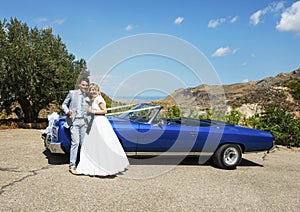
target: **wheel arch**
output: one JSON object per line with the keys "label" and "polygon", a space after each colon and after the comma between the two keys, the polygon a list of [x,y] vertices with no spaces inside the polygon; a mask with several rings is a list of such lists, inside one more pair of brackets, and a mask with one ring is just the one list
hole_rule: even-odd
{"label": "wheel arch", "polygon": [[245,145],[241,143],[237,142],[223,142],[225,143],[220,143],[215,150],[214,154],[221,146],[228,144],[235,144],[240,146],[242,154],[243,152],[244,154],[245,149]]}

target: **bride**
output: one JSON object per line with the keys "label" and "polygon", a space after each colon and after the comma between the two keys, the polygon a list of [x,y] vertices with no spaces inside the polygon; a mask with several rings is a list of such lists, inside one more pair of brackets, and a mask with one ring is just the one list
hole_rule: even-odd
{"label": "bride", "polygon": [[89,87],[88,91],[91,97],[92,105],[88,112],[94,114],[94,118],[92,121],[91,129],[86,133],[84,142],[83,142],[80,153],[80,161],[77,167],[77,173],[80,174],[95,176],[104,176],[115,175],[126,170],[126,168],[129,164],[128,160],[124,151],[109,121],[105,116],[107,112],[105,101],[101,95],[99,87],[96,83],[91,83]]}

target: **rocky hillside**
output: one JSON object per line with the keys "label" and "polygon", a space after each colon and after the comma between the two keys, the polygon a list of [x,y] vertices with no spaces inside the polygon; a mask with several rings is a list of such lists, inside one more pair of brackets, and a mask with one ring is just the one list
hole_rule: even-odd
{"label": "rocky hillside", "polygon": [[295,106],[296,110],[295,112],[299,117],[299,100],[295,100],[290,93],[289,88],[285,86],[286,83],[300,78],[300,68],[289,73],[281,73],[274,77],[269,77],[259,81],[257,80],[244,83],[240,83],[220,86],[202,85],[192,88],[179,89],[164,99],[154,102],[160,104],[166,107],[175,104],[180,107],[180,109],[187,112],[192,109],[198,111],[203,111],[206,109],[217,108],[221,106],[228,112],[233,109],[239,110],[244,115],[248,117],[253,115],[255,112],[259,112],[261,106],[267,103],[280,103],[284,102],[291,105]]}

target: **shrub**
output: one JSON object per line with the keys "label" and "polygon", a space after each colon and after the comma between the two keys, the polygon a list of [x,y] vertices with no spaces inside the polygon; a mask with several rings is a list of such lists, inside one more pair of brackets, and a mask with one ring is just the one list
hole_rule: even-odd
{"label": "shrub", "polygon": [[211,119],[212,118],[212,114],[210,110],[210,109],[207,108],[205,111],[205,114],[207,115],[199,115],[199,118],[206,119]]}
{"label": "shrub", "polygon": [[181,112],[179,107],[175,105],[172,106],[167,108],[167,117],[170,118],[176,118],[181,117]]}
{"label": "shrub", "polygon": [[[298,147],[300,146],[300,118],[297,119],[293,113],[293,109],[290,105],[278,104],[269,104],[262,108],[265,111],[261,114],[257,113],[251,117],[242,119],[241,125],[251,127],[257,129],[268,131],[272,133],[275,139],[276,144],[284,145],[289,147],[293,146]],[[206,115],[199,116],[199,118],[221,120],[219,121],[224,121],[224,112],[216,110],[212,110],[206,109]],[[239,124],[241,120],[242,115],[238,110],[233,110],[225,116],[225,121],[234,124]],[[169,118],[180,117],[181,113],[179,108],[175,105],[167,109],[167,115]]]}
{"label": "shrub", "polygon": [[300,100],[300,79],[296,80],[286,83],[288,84],[285,85],[289,88],[290,88],[291,91],[290,92],[295,100]]}
{"label": "shrub", "polygon": [[280,144],[288,146],[299,146],[300,136],[300,120],[295,117],[293,113],[290,105],[270,104],[265,107],[265,112],[260,115],[259,120],[260,124],[255,127],[257,127],[270,132],[274,135],[276,144]]}
{"label": "shrub", "polygon": [[232,110],[229,115],[228,113],[225,117],[226,118],[226,122],[228,122],[232,124],[236,124],[235,125],[239,124],[240,120],[242,115],[241,112],[240,112],[236,110]]}
{"label": "shrub", "polygon": [[[293,113],[292,107],[290,105],[276,104],[270,104],[263,108],[264,112],[260,114],[258,113],[248,118],[243,118],[240,125],[242,125],[254,128],[271,132],[273,134],[276,144],[284,145],[289,147],[293,146],[298,147],[300,146],[300,119],[297,119]],[[226,116],[226,122],[233,124],[239,124],[241,119],[242,115],[239,111],[233,110],[228,114]],[[212,114],[207,110],[208,118],[213,118]],[[215,119],[220,120],[224,120],[220,117],[214,116]]]}

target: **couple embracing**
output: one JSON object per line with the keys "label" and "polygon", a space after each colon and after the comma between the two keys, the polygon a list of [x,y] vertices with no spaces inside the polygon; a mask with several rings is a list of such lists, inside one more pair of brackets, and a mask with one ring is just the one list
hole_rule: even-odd
{"label": "couple embracing", "polygon": [[[95,176],[110,176],[115,175],[125,170],[129,163],[125,153],[109,121],[105,116],[107,110],[105,101],[101,95],[100,90],[98,85],[94,83],[89,84],[89,78],[83,78],[79,80],[79,89],[70,91],[62,104],[62,109],[67,115],[64,127],[70,128],[71,136],[70,161],[69,166],[69,171],[76,176],[77,174]],[[76,164],[79,147],[80,146],[80,160],[76,168]]]}

